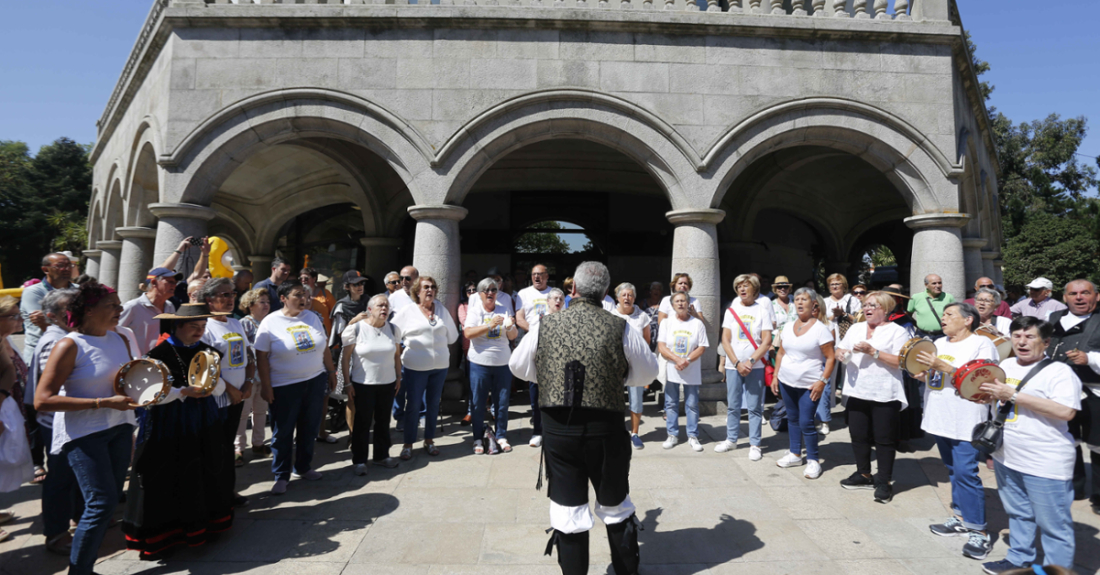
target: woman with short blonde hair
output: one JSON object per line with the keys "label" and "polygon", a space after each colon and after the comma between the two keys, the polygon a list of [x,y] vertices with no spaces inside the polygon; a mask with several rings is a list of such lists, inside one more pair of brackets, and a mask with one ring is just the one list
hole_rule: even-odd
{"label": "woman with short blonde hair", "polygon": [[726,439],[715,446],[715,451],[721,453],[736,449],[740,430],[741,406],[745,398],[749,414],[749,460],[757,461],[761,460],[762,420],[764,401],[764,368],[768,350],[771,346],[773,322],[770,310],[770,302],[758,300],[760,283],[757,277],[751,274],[741,274],[734,279],[734,288],[738,295],[724,313],[721,334],[721,345],[725,352],[725,362],[727,397]]}
{"label": "woman with short blonde hair", "polygon": [[671,299],[676,293],[686,293],[689,297],[687,310],[690,316],[702,320],[702,312],[701,305],[696,298],[690,296],[690,292],[693,286],[693,281],[689,274],[685,273],[675,273],[670,284],[671,295],[667,296],[662,299],[658,309],[658,323],[662,322],[668,317],[674,315]]}

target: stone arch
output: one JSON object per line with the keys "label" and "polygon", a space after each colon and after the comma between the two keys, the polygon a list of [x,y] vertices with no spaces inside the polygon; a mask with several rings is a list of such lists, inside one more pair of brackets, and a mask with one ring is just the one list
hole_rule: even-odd
{"label": "stone arch", "polygon": [[270,206],[270,214],[261,228],[256,230],[254,248],[262,252],[274,250],[280,231],[286,223],[295,217],[315,209],[331,205],[355,201],[334,187],[329,186],[327,191],[317,190],[317,192],[302,196],[293,196]]}
{"label": "stone arch", "polygon": [[951,161],[929,138],[903,119],[881,109],[859,102],[834,98],[805,98],[772,106],[751,116],[721,136],[702,161],[708,167],[703,175],[716,184],[708,205],[717,207],[736,178],[757,160],[769,153],[786,148],[809,145],[825,147],[855,155],[883,173],[905,200],[914,214],[959,211],[958,187],[951,181],[962,176],[962,166]]}
{"label": "stone arch", "polygon": [[160,169],[157,165],[155,149],[151,141],[143,137],[130,168],[128,192],[125,197],[125,221],[127,226],[156,227],[156,218],[148,209],[148,205],[159,202],[160,196]]}
{"label": "stone arch", "polygon": [[99,188],[94,188],[93,191],[88,221],[86,226],[88,238],[87,244],[89,249],[96,249],[96,243],[103,239],[103,199]]}
{"label": "stone arch", "polygon": [[117,161],[112,167],[108,179],[109,185],[106,199],[103,205],[103,234],[100,240],[105,241],[111,241],[116,239],[114,229],[125,226],[125,207],[123,195],[123,188],[120,165]]}
{"label": "stone arch", "polygon": [[165,201],[209,205],[220,184],[257,148],[308,138],[328,138],[356,144],[376,154],[396,172],[415,197],[414,177],[430,167],[431,146],[405,121],[383,107],[357,96],[323,89],[283,89],[257,94],[220,110],[199,124],[170,153],[159,158],[159,163],[172,169],[172,186]]}
{"label": "stone arch", "polygon": [[691,208],[696,194],[683,188],[681,182],[690,181],[684,177],[698,169],[698,156],[687,142],[669,125],[652,113],[630,102],[607,94],[583,90],[552,90],[531,93],[504,101],[480,114],[457,131],[442,147],[433,165],[438,173],[444,174],[442,189],[437,188],[428,193],[436,203],[460,204],[483,173],[498,160],[519,148],[549,139],[583,139],[604,145],[622,153],[642,166],[662,188],[674,209]]}

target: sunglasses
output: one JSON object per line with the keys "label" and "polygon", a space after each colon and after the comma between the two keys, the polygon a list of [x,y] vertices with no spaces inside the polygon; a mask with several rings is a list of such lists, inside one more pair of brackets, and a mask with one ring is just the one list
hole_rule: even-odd
{"label": "sunglasses", "polygon": [[397,280],[386,281],[386,285],[396,285],[400,283],[400,282],[401,281]]}
{"label": "sunglasses", "polygon": [[493,294],[498,293],[499,290],[495,288],[491,288],[484,291],[487,293]]}
{"label": "sunglasses", "polygon": [[869,292],[863,291],[853,291],[852,294],[856,296],[860,296],[865,295]]}
{"label": "sunglasses", "polygon": [[406,281],[412,281],[415,279],[411,276],[401,276],[401,280]]}
{"label": "sunglasses", "polygon": [[985,284],[977,286],[980,289],[985,288],[992,289],[994,288],[994,284]]}

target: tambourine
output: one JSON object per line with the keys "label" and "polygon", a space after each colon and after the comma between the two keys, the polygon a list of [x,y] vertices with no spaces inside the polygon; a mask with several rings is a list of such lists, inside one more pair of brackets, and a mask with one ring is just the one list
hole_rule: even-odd
{"label": "tambourine", "polygon": [[115,393],[119,395],[125,395],[142,407],[146,407],[158,404],[167,397],[172,387],[173,378],[165,364],[155,359],[139,358],[128,362],[121,367],[116,376],[114,384]]}
{"label": "tambourine", "polygon": [[996,329],[989,325],[982,325],[975,330],[974,334],[988,338],[992,341],[998,352],[999,357],[1001,361],[1014,356],[1014,352],[1011,339],[1000,334]]}
{"label": "tambourine", "polygon": [[927,352],[934,357],[937,351],[935,345],[931,340],[924,338],[912,338],[903,345],[899,353],[900,363],[901,369],[911,376],[915,376],[928,370],[931,368],[931,364],[922,363],[918,358],[918,353],[922,351]]}
{"label": "tambourine", "polygon": [[980,359],[969,361],[955,371],[953,378],[953,384],[959,396],[970,401],[981,403],[989,399],[989,394],[980,391],[981,384],[997,380],[1004,381],[1006,377],[1005,371],[992,361]]}
{"label": "tambourine", "polygon": [[188,382],[191,387],[195,387],[202,391],[204,395],[210,394],[215,388],[218,382],[220,374],[220,356],[215,352],[208,350],[202,350],[197,353],[190,363],[188,374]]}

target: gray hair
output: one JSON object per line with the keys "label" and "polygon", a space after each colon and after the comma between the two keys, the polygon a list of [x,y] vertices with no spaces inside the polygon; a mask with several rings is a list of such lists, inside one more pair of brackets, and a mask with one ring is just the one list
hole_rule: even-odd
{"label": "gray hair", "polygon": [[547,295],[548,300],[550,296],[558,295],[564,302],[565,296],[564,292],[560,289],[555,287],[550,290]]}
{"label": "gray hair", "polygon": [[967,330],[972,331],[981,326],[981,321],[980,314],[974,306],[968,303],[960,302],[956,302],[946,305],[943,312],[953,307],[957,307],[963,318],[967,317],[971,318],[971,323]]}
{"label": "gray hair", "polygon": [[802,287],[797,289],[793,295],[792,300],[800,295],[804,295],[809,297],[811,301],[816,303],[820,298],[820,297],[814,289],[807,287]]}
{"label": "gray hair", "polygon": [[477,286],[477,292],[480,293],[487,292],[491,288],[500,289],[500,284],[495,280],[489,277],[486,277],[479,282]]}
{"label": "gray hair", "polygon": [[942,282],[942,277],[937,274],[933,273],[930,273],[924,277],[923,283],[927,286],[929,283],[929,278],[934,276],[940,278]]}
{"label": "gray hair", "polygon": [[389,303],[388,298],[388,294],[381,293],[373,296],[369,299],[367,306],[368,309],[372,309],[376,307],[375,300],[385,300],[387,304]]}
{"label": "gray hair", "polygon": [[606,293],[610,283],[610,274],[608,268],[602,263],[594,261],[588,261],[580,264],[574,274],[574,288],[579,296],[597,302],[601,301]]}
{"label": "gray hair", "polygon": [[987,294],[992,296],[994,300],[993,304],[995,308],[1000,305],[1002,301],[1002,298],[1000,294],[997,290],[983,287],[978,289],[974,296],[975,301],[978,295]]}
{"label": "gray hair", "polygon": [[66,320],[65,313],[68,309],[69,305],[72,301],[81,291],[77,288],[54,289],[46,295],[41,302],[42,311],[49,317],[53,317],[53,324],[63,327],[66,325]]}
{"label": "gray hair", "polygon": [[637,297],[637,291],[634,285],[628,282],[623,282],[616,287],[614,292],[616,300],[619,300],[621,292],[628,290],[634,293],[635,297]]}
{"label": "gray hair", "polygon": [[1079,278],[1070,281],[1066,283],[1063,289],[1063,293],[1067,292],[1069,291],[1069,287],[1072,283],[1083,282],[1089,284],[1092,292],[1096,293],[1097,289],[1095,284],[1091,281],[1083,278]]}
{"label": "gray hair", "polygon": [[205,282],[199,290],[198,295],[201,301],[206,302],[213,298],[219,288],[226,286],[234,287],[231,279],[222,277],[213,278]]}

